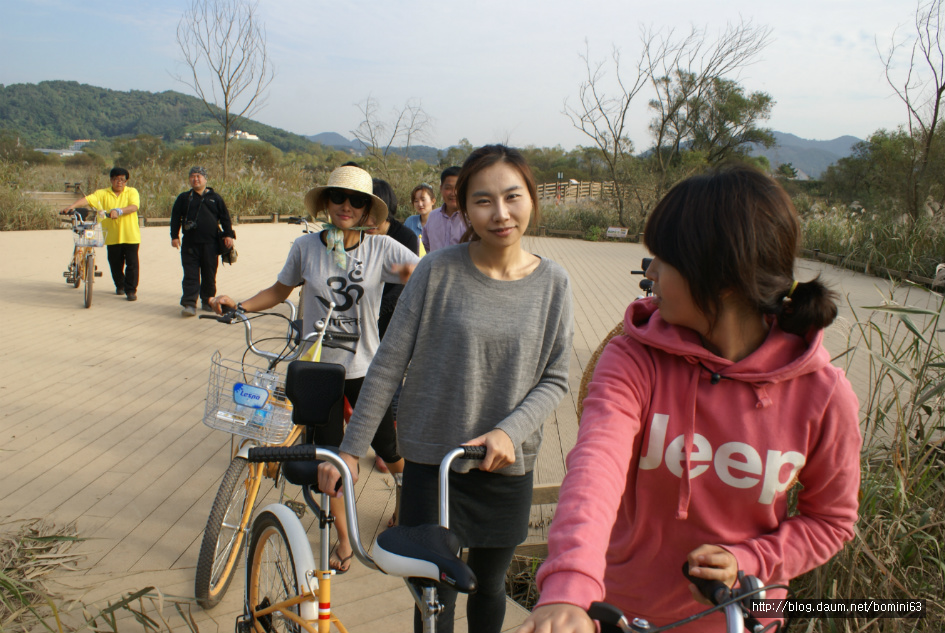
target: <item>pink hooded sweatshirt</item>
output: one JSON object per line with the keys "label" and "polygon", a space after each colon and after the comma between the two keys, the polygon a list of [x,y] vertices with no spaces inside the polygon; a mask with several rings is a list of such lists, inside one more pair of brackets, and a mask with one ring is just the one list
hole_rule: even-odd
{"label": "pink hooded sweatshirt", "polygon": [[[706,609],[693,600],[680,569],[690,551],[705,543],[724,547],[736,557],[740,569],[767,584],[783,583],[829,560],[853,534],[858,504],[860,437],[857,399],[842,371],[831,365],[819,331],[805,339],[772,326],[765,341],[755,352],[734,364],[704,349],[696,332],[664,322],[651,300],[634,301],[625,313],[625,335],[613,338],[600,357],[584,406],[577,442],[567,459],[567,470],[549,537],[549,556],[538,572],[539,604],[568,603],[587,608],[592,601],[606,600],[633,616],[641,616],[661,626]],[[676,630],[723,630],[721,613]],[[802,484],[796,516],[787,517],[787,493],[797,479]],[[784,592],[769,592],[768,598],[783,596]]]}

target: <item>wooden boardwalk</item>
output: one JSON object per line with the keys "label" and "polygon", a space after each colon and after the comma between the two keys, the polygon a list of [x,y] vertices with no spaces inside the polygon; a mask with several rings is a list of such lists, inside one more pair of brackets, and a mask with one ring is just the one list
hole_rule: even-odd
{"label": "wooden boardwalk", "polygon": [[[0,457],[0,521],[41,516],[57,524],[76,523],[80,534],[90,538],[77,548],[85,557],[80,570],[59,577],[69,596],[101,604],[128,591],[154,585],[168,596],[192,597],[195,560],[209,509],[230,456],[230,436],[201,424],[211,354],[219,348],[225,358],[238,358],[243,349],[243,330],[211,321],[181,318],[178,308],[181,272],[178,252],[170,247],[167,228],[150,227],[142,230],[140,298],[133,304],[114,294],[103,249],[99,249],[100,277],[91,309],[83,309],[81,291],[67,287],[61,275],[71,251],[71,236],[67,231],[0,232]],[[564,457],[575,442],[577,388],[586,363],[604,335],[621,319],[628,302],[637,295],[639,278],[630,274],[646,253],[643,245],[588,242],[550,238],[527,238],[528,249],[561,263],[570,273],[574,285],[575,326],[569,394],[548,422],[535,482],[559,483],[564,475]],[[412,631],[412,603],[400,580],[383,576],[354,562],[351,571],[333,582],[333,605],[350,631]],[[240,299],[272,283],[298,230],[295,226],[266,224],[238,226],[240,262],[220,268],[218,289]],[[366,458],[357,492],[363,540],[368,547],[393,510],[391,477],[375,472]],[[799,262],[801,280],[821,272],[858,306],[879,303],[888,283],[822,264]],[[222,604],[206,613],[194,604],[191,612],[201,631],[230,631],[241,606],[243,575],[239,574]],[[843,321],[828,334],[828,346],[835,355],[846,347]],[[550,518],[550,508],[542,507],[533,513],[533,538],[540,538]],[[525,611],[510,603],[506,630],[513,630],[525,618]],[[849,372],[858,392],[865,393],[865,369],[856,365]],[[916,293],[921,304],[928,296]],[[272,490],[265,499],[278,499]]]}

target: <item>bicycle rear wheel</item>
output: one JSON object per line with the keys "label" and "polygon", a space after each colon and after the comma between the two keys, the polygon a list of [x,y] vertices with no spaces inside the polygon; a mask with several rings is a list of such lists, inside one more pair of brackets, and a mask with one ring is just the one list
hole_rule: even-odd
{"label": "bicycle rear wheel", "polygon": [[95,266],[95,257],[94,250],[90,249],[85,257],[84,268],[84,275],[83,275],[85,283],[84,292],[84,303],[86,308],[90,307],[92,303],[92,297]]}
{"label": "bicycle rear wheel", "polygon": [[[256,501],[259,483],[251,481],[249,474],[243,476],[247,466],[247,459],[236,456],[231,462],[224,476],[214,502],[206,525],[196,568],[195,585],[195,597],[202,608],[207,609],[216,606],[225,594],[234,575],[245,540],[253,505]],[[244,514],[247,520],[243,524]]]}
{"label": "bicycle rear wheel", "polygon": [[[247,563],[246,603],[253,612],[287,600],[296,595],[298,574],[291,548],[285,529],[277,516],[270,512],[263,512],[254,520]],[[276,611],[253,621],[254,631],[296,633],[301,627]],[[296,605],[287,610],[298,616],[300,608]]]}

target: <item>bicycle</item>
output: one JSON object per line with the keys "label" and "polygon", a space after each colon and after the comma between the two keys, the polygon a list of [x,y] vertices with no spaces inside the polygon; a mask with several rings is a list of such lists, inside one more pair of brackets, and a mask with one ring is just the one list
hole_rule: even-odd
{"label": "bicycle", "polygon": [[[332,624],[342,633],[347,629],[331,612],[330,591],[332,571],[329,567],[331,514],[328,510],[328,494],[317,489],[317,462],[331,462],[341,474],[340,487],[353,491],[352,475],[345,462],[331,449],[306,444],[283,448],[253,448],[248,455],[249,461],[284,461],[286,480],[302,487],[306,502],[319,518],[320,554],[317,566],[306,532],[296,515],[283,504],[272,504],[263,509],[254,521],[247,553],[247,577],[243,616],[237,617],[237,633],[266,633],[277,631],[328,633]],[[365,566],[389,575],[402,577],[420,611],[425,633],[435,633],[437,615],[443,608],[437,597],[436,582],[446,583],[460,592],[471,593],[476,590],[476,576],[461,558],[459,542],[449,530],[449,471],[451,462],[456,458],[481,460],[485,455],[485,447],[458,447],[449,452],[441,462],[439,485],[439,524],[412,527],[396,526],[381,533],[376,540],[373,559],[361,544],[353,493],[344,495],[345,510],[353,552]],[[291,365],[287,379],[287,393],[294,404],[294,412],[308,411],[308,423],[326,423],[330,411],[336,410],[344,379],[343,367],[296,362]],[[326,389],[313,399],[310,389],[301,385],[321,384]],[[295,401],[296,393],[308,398],[304,403]]]}
{"label": "bicycle", "polygon": [[92,298],[94,278],[102,276],[102,272],[98,271],[95,264],[95,248],[103,246],[105,241],[103,230],[98,218],[104,212],[86,208],[78,208],[67,211],[60,212],[60,216],[68,216],[71,223],[74,243],[73,256],[67,268],[63,273],[67,283],[72,284],[75,289],[84,281],[84,303],[86,309],[92,305]]}
{"label": "bicycle", "polygon": [[[199,317],[230,324],[238,321],[244,326],[248,351],[268,361],[264,368],[245,361],[227,361],[217,351],[211,359],[211,373],[204,419],[206,425],[242,438],[224,475],[210,511],[198,556],[195,577],[195,596],[201,608],[210,609],[220,602],[233,578],[245,541],[263,477],[271,479],[280,490],[280,502],[284,494],[284,481],[280,483],[279,464],[248,464],[246,454],[251,447],[262,445],[290,446],[298,441],[304,429],[292,424],[292,408],[285,396],[284,377],[276,372],[279,363],[297,358],[306,342],[312,342],[317,351],[324,345],[334,345],[335,340],[348,341],[353,335],[328,332],[327,325],[335,304],[330,304],[325,318],[317,322],[312,333],[300,338],[295,305],[286,300],[290,312],[285,348],[279,353],[260,350],[253,338],[251,317],[234,310],[220,316],[203,314]],[[293,504],[296,511],[304,512],[304,505],[287,502]],[[261,313],[257,316],[273,315],[278,313]]]}
{"label": "bicycle", "polygon": [[715,606],[687,618],[659,627],[652,626],[647,620],[640,618],[629,619],[616,607],[605,602],[593,602],[587,611],[590,618],[599,622],[601,633],[660,633],[698,620],[721,609],[725,615],[727,633],[742,633],[747,630],[751,633],[762,633],[781,630],[780,622],[774,622],[766,626],[760,623],[753,615],[748,603],[748,599],[764,600],[766,589],[788,588],[782,585],[765,587],[757,577],[738,572],[738,588],[730,588],[720,581],[711,581],[691,576],[688,572],[688,562],[682,566],[683,573],[689,581],[696,585],[702,595],[711,601]]}
{"label": "bicycle", "polygon": [[[644,296],[652,296],[653,281],[649,279],[645,278],[639,282],[639,287],[645,292]],[[645,275],[648,267],[652,261],[652,258],[647,257],[642,259],[641,266],[641,270],[631,270],[631,274],[636,275]]]}

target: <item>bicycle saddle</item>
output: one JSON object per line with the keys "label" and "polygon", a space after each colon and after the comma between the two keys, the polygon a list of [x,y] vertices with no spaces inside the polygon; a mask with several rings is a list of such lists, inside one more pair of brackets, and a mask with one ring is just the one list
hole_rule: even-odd
{"label": "bicycle saddle", "polygon": [[377,538],[373,551],[373,560],[387,574],[409,578],[424,578],[444,583],[463,593],[474,593],[478,587],[474,573],[457,554],[460,550],[460,544],[456,536],[440,525],[424,525],[412,527],[406,527],[398,525],[382,532]]}

